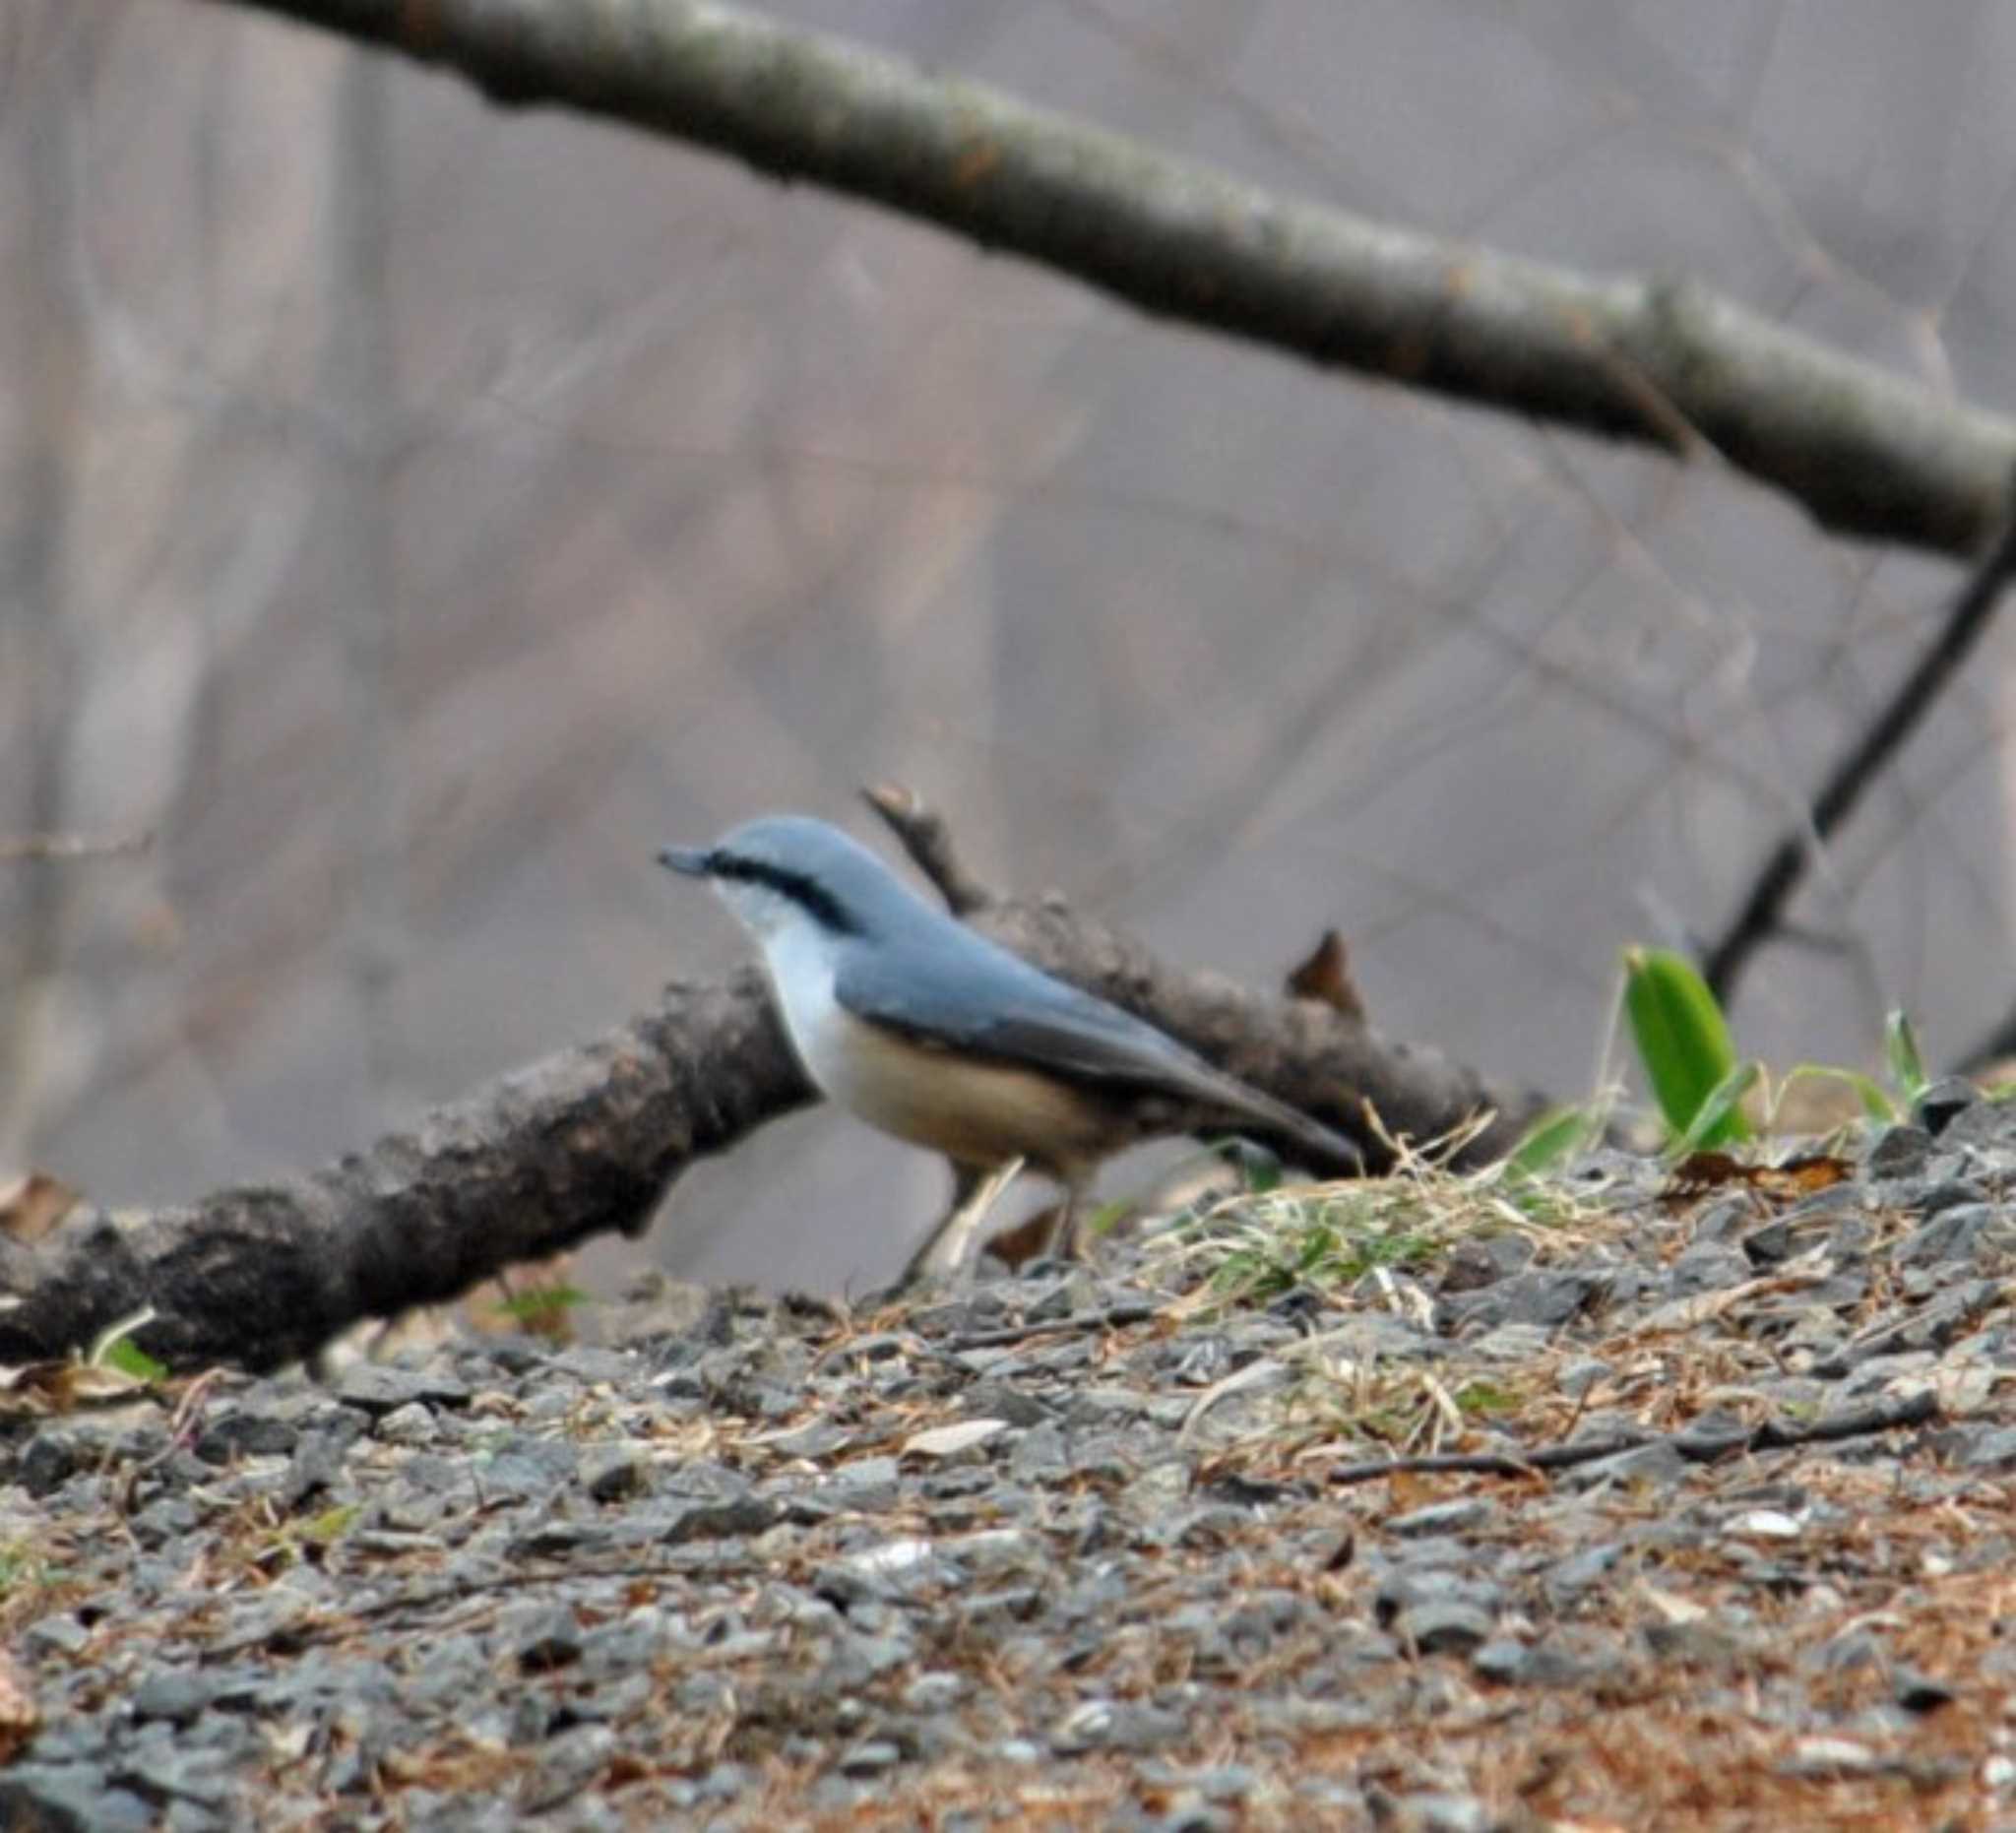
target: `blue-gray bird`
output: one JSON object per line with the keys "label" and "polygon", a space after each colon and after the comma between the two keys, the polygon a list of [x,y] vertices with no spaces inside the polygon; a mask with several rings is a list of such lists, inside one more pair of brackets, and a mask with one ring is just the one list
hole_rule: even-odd
{"label": "blue-gray bird", "polygon": [[[976,1173],[1024,1158],[1065,1188],[1061,1250],[1080,1255],[1079,1200],[1102,1159],[1144,1139],[1175,1132],[1247,1127],[1305,1154],[1317,1168],[1342,1171],[1359,1162],[1352,1143],[1288,1106],[1221,1071],[1144,1020],[1040,970],[923,900],[866,849],[827,822],[777,814],[742,823],[707,849],[666,849],[659,861],[675,872],[708,880],[757,941],[788,1037],[811,1081],[825,1096],[885,1132],[936,1150]],[[934,1266],[935,1235],[912,1266]]]}

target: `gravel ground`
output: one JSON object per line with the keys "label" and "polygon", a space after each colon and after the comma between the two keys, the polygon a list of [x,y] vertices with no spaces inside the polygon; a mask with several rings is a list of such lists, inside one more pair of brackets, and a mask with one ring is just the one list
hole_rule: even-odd
{"label": "gravel ground", "polygon": [[621,1312],[607,1347],[479,1338],[316,1382],[215,1374],[104,1408],[17,1382],[0,1464],[0,1823],[48,1828],[994,1827],[1980,1826],[2016,1823],[2015,1409],[2016,1111],[1953,1095],[1798,1169],[1596,1160],[1544,1200],[1434,1176],[1352,1189],[1315,1208],[1287,1194],[1106,1247],[1102,1273],[1041,1267],[959,1294],[872,1311],[673,1288]]}

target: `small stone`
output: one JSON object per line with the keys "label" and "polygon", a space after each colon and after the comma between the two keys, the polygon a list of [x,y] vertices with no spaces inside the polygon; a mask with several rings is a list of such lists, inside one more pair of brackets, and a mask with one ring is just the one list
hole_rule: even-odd
{"label": "small stone", "polygon": [[1940,1211],[1912,1233],[1896,1249],[1897,1260],[1906,1266],[1922,1267],[1975,1259],[1984,1236],[1996,1223],[1996,1212],[1988,1204],[1976,1202],[1956,1205]]}
{"label": "small stone", "polygon": [[346,1369],[333,1390],[338,1400],[381,1419],[404,1406],[414,1403],[437,1407],[464,1408],[471,1403],[472,1391],[464,1382],[443,1374],[411,1370],[390,1364],[358,1362]]}
{"label": "small stone", "polygon": [[1744,1255],[1753,1266],[1762,1267],[1775,1266],[1789,1258],[1794,1250],[1795,1235],[1791,1224],[1782,1217],[1772,1220],[1742,1236],[1741,1244]]}
{"label": "small stone", "polygon": [[609,1726],[598,1724],[578,1724],[545,1741],[536,1766],[521,1786],[517,1804],[524,1812],[536,1813],[570,1801],[581,1794],[604,1771],[617,1747],[617,1735]]}
{"label": "small stone", "polygon": [[1731,1531],[1754,1538],[1770,1540],[1797,1540],[1803,1531],[1799,1520],[1782,1511],[1761,1508],[1744,1512],[1732,1518],[1729,1524]]}
{"label": "small stone", "polygon": [[630,1500],[648,1492],[650,1466],[635,1447],[627,1444],[595,1447],[583,1455],[580,1466],[580,1482],[598,1503],[608,1504]]}
{"label": "small stone", "polygon": [[41,1652],[58,1652],[68,1655],[76,1655],[88,1646],[91,1640],[92,1631],[71,1612],[59,1612],[37,1619],[23,1631],[23,1641]]}
{"label": "small stone", "polygon": [[1611,1363],[1597,1358],[1586,1357],[1576,1359],[1563,1365],[1557,1378],[1561,1391],[1577,1399],[1613,1376],[1615,1370]]}
{"label": "small stone", "polygon": [[135,1720],[164,1720],[181,1724],[193,1722],[215,1697],[216,1687],[210,1675],[186,1671],[163,1671],[147,1675],[134,1689],[128,1700]]}
{"label": "small stone", "polygon": [[936,1671],[919,1675],[909,1683],[901,1698],[906,1711],[921,1714],[934,1714],[944,1712],[957,1703],[967,1690],[967,1682],[961,1675],[952,1672]]}
{"label": "small stone", "polygon": [[1898,1705],[1908,1712],[1922,1715],[1938,1709],[1954,1701],[1959,1696],[1955,1688],[1909,1666],[1897,1669],[1892,1677],[1893,1698]]}
{"label": "small stone", "polygon": [[30,1829],[39,1833],[147,1833],[158,1823],[156,1809],[142,1797],[112,1785],[104,1770],[93,1766],[18,1763],[0,1775],[0,1825]]}
{"label": "small stone", "polygon": [[1187,1722],[1179,1715],[1152,1705],[1097,1699],[1080,1704],[1051,1731],[1050,1747],[1059,1754],[1076,1754],[1095,1749],[1136,1752],[1156,1749],[1180,1740],[1187,1733]]}
{"label": "small stone", "polygon": [[1913,1178],[1922,1172],[1931,1150],[1931,1135],[1920,1126],[1894,1125],[1884,1129],[1874,1139],[1863,1160],[1864,1172],[1871,1180]]}
{"label": "small stone", "polygon": [[36,1432],[24,1449],[15,1467],[15,1478],[32,1497],[41,1498],[51,1494],[84,1463],[84,1452],[75,1434],[61,1428],[44,1428]]}
{"label": "small stone", "polygon": [[1396,1622],[1396,1630],[1423,1654],[1467,1654],[1488,1640],[1494,1624],[1491,1613],[1460,1601],[1422,1604],[1401,1613]]}
{"label": "small stone", "polygon": [[430,1444],[439,1435],[435,1414],[428,1406],[418,1401],[410,1401],[394,1408],[379,1421],[375,1435],[384,1443],[414,1447]]}
{"label": "small stone", "polygon": [[1482,1678],[1502,1684],[1516,1684],[1525,1677],[1529,1664],[1528,1650],[1524,1644],[1511,1637],[1491,1637],[1480,1643],[1472,1652],[1472,1667]]}
{"label": "small stone", "polygon": [[902,1445],[904,1455],[942,1459],[953,1458],[978,1449],[1000,1433],[1009,1429],[1008,1422],[997,1419],[982,1418],[967,1420],[914,1433]]}
{"label": "small stone", "polygon": [[1800,1739],[1795,1746],[1793,1753],[1780,1767],[1783,1774],[1808,1780],[1833,1780],[1868,1774],[1878,1766],[1880,1758],[1869,1746],[1850,1739],[1831,1737],[1811,1737]]}
{"label": "small stone", "polygon": [[1624,1485],[1644,1484],[1662,1487],[1674,1485],[1684,1479],[1691,1467],[1685,1455],[1671,1443],[1662,1440],[1616,1452],[1562,1473],[1561,1483],[1567,1487],[1585,1489],[1607,1484]]}
{"label": "small stone", "polygon": [[291,1422],[261,1412],[234,1410],[211,1421],[193,1445],[196,1456],[208,1464],[222,1466],[250,1456],[279,1456],[291,1454],[299,1437],[299,1430]]}
{"label": "small stone", "polygon": [[565,1606],[540,1607],[510,1632],[514,1658],[523,1674],[548,1674],[572,1665],[583,1653],[582,1633],[572,1609]]}
{"label": "small stone", "polygon": [[1375,1824],[1393,1827],[1397,1833],[1486,1833],[1501,1823],[1483,1802],[1471,1796],[1436,1792],[1421,1792],[1396,1798],[1386,1797],[1373,1814]]}
{"label": "small stone", "polygon": [[902,1762],[902,1752],[898,1745],[885,1739],[869,1739],[855,1744],[843,1754],[838,1766],[843,1774],[856,1778],[878,1775]]}
{"label": "small stone", "polygon": [[1460,1534],[1482,1527],[1493,1519],[1497,1511],[1488,1499],[1479,1497],[1459,1499],[1426,1505],[1386,1521],[1386,1530],[1398,1538],[1417,1539],[1427,1536]]}
{"label": "small stone", "polygon": [[659,1537],[665,1546],[678,1546],[691,1542],[748,1536],[763,1533],[782,1517],[776,1504],[758,1496],[750,1495],[717,1503],[698,1503],[680,1509]]}
{"label": "small stone", "polygon": [[1981,1091],[1965,1077],[1950,1076],[1938,1079],[1921,1092],[1913,1104],[1913,1115],[1928,1136],[1935,1138],[1941,1136],[1962,1111],[1982,1101]]}

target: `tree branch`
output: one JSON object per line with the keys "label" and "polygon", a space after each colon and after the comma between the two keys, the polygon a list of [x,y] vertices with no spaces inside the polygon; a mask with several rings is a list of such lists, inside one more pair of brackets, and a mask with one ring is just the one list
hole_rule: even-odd
{"label": "tree branch", "polygon": [[[225,1189],[182,1209],[131,1216],[79,1205],[36,1241],[0,1236],[0,1365],[60,1358],[144,1307],[157,1315],[138,1335],[148,1353],[179,1369],[227,1360],[263,1368],[303,1356],[355,1320],[448,1299],[513,1263],[555,1255],[601,1232],[641,1233],[683,1169],[814,1098],[777,1019],[763,976],[752,967],[720,983],[670,985],[658,1011],[504,1078],[334,1165],[276,1184]],[[1362,1146],[1370,1169],[1391,1163],[1390,1134],[1427,1141],[1491,1108],[1498,1116],[1463,1150],[1468,1163],[1507,1150],[1544,1103],[1534,1093],[1493,1089],[1480,1075],[1388,1041],[1319,1001],[1264,998],[1217,976],[1173,971],[1129,938],[1070,914],[1059,901],[1005,901],[975,913],[976,925],[1046,967],[1140,1013],[1228,1069],[1327,1120]]]}
{"label": "tree branch", "polygon": [[[1805,875],[1815,850],[1823,847],[1853,812],[1864,792],[1914,731],[1984,633],[2016,568],[2016,514],[2006,511],[2001,536],[1958,592],[1938,632],[1898,687],[1837,761],[1815,798],[1808,817],[1788,831],[1774,848],[1723,938],[1705,953],[1702,975],[1720,1002],[1728,1005],[1739,976],[1755,950],[1783,928],[1784,907]],[[2009,501],[2016,504],[2016,482],[2012,482]]]}
{"label": "tree branch", "polygon": [[1819,346],[1733,302],[1682,282],[1599,279],[1291,200],[969,82],[928,78],[908,62],[701,0],[222,0],[300,21],[456,70],[503,105],[564,105],[729,153],[762,172],[858,195],[1069,274],[1148,312],[1206,326],[1344,368],[1685,455],[1710,447],[1730,463],[1795,497],[1828,528],[1968,555],[1993,535],[2016,447],[2016,421],[1950,403],[1886,371]]}
{"label": "tree branch", "polygon": [[669,985],[660,1007],[583,1047],[555,1053],[318,1170],[276,1183],[223,1189],[183,1208],[135,1215],[78,1206],[38,1242],[0,1238],[0,1291],[18,1301],[0,1311],[0,1365],[61,1358],[112,1323],[150,1306],[158,1317],[137,1335],[150,1354],[179,1369],[224,1360],[264,1369],[305,1355],[356,1320],[449,1299],[510,1265],[559,1253],[599,1233],[642,1233],[669,1185],[694,1160],[728,1149],[758,1125],[814,1099],[773,1014],[759,971],[750,968],[722,983]]}

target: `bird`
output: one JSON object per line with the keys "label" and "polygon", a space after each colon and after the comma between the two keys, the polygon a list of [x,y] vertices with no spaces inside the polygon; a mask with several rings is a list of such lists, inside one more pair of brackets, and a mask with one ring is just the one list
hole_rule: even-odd
{"label": "bird", "polygon": [[[1080,1220],[1084,1194],[1102,1160],[1145,1139],[1205,1128],[1252,1129],[1304,1155],[1315,1169],[1352,1171],[1361,1163],[1355,1146],[1330,1128],[1213,1065],[1156,1026],[1035,966],[927,901],[863,845],[830,823],[804,815],[776,813],[747,820],[705,848],[665,848],[657,860],[674,873],[709,882],[756,943],[789,1043],[811,1082],[828,1099],[883,1132],[944,1154],[962,1170],[963,1189],[1019,1159],[1037,1168],[1065,1191],[1055,1241],[1065,1258],[1085,1258]],[[911,1261],[911,1274],[971,1271],[965,1241],[946,1243],[962,1213],[957,1207]]]}

